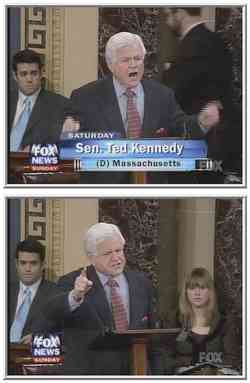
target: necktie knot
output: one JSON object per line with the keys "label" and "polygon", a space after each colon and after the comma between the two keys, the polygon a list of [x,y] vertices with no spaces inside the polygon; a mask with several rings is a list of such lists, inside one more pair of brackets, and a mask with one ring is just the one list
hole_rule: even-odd
{"label": "necktie knot", "polygon": [[24,295],[24,299],[25,298],[31,295],[31,291],[29,287],[26,287],[24,290],[23,297]]}
{"label": "necktie knot", "polygon": [[111,278],[107,281],[107,285],[112,288],[114,287],[118,287],[119,285],[117,281],[113,278]]}
{"label": "necktie knot", "polygon": [[31,101],[29,97],[26,97],[23,102],[24,107],[25,108],[23,109],[30,110],[31,105]]}
{"label": "necktie knot", "polygon": [[135,91],[131,90],[133,89],[127,88],[125,93],[128,98],[132,98],[136,95]]}

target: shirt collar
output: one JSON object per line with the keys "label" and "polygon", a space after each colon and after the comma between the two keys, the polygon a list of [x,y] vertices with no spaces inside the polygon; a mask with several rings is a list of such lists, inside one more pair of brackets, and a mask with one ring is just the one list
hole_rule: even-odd
{"label": "shirt collar", "polygon": [[197,22],[188,27],[180,37],[180,40],[182,40],[192,29],[201,24],[204,24],[204,21],[201,21]]}
{"label": "shirt collar", "polygon": [[33,284],[32,285],[28,285],[22,284],[24,283],[20,281],[20,289],[22,293],[23,295],[25,291],[28,287],[30,289],[33,294],[38,288],[41,282],[42,278],[41,278]]}
{"label": "shirt collar", "polygon": [[18,93],[18,98],[21,103],[22,106],[23,104],[23,102],[28,98],[31,102],[32,105],[34,105],[37,98],[41,90],[41,86],[36,92],[31,95],[26,95],[19,90]]}
{"label": "shirt collar", "polygon": [[[119,98],[124,95],[125,91],[126,93],[127,88],[123,85],[113,76],[113,82],[116,94],[118,98]],[[141,82],[139,82],[139,84],[135,87],[132,88],[132,89],[136,96],[139,96],[139,93],[142,87]]]}
{"label": "shirt collar", "polygon": [[[103,286],[105,286],[110,278],[111,278],[111,276],[100,272],[99,273],[96,269],[96,272]],[[112,278],[117,281],[119,286],[120,286],[122,281],[124,277],[124,274],[122,273],[118,275]]]}

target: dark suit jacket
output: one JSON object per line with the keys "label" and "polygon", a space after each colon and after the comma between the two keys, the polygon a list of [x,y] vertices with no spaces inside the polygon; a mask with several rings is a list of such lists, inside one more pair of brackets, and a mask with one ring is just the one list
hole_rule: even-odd
{"label": "dark suit jacket", "polygon": [[[34,144],[38,144],[55,143],[59,141],[63,123],[64,117],[70,105],[70,100],[65,97],[49,91],[41,89],[35,104],[32,110],[32,112],[22,140],[22,146]],[[9,97],[8,126],[9,132],[11,131],[18,101],[18,92],[12,92]]]}
{"label": "dark suit jacket", "polygon": [[[122,347],[116,350],[109,348],[102,350],[94,349],[91,345],[96,336],[101,335],[105,330],[114,329],[111,311],[106,296],[105,292],[93,266],[87,268],[87,277],[93,282],[93,286],[87,294],[82,304],[74,311],[70,313],[68,301],[68,294],[72,289],[74,284],[75,278],[79,275],[81,270],[74,271],[61,278],[57,285],[64,291],[49,303],[46,312],[48,319],[56,320],[58,318],[64,318],[65,356],[64,374],[85,375],[112,375],[129,374],[127,348]],[[154,327],[153,321],[152,304],[152,293],[151,286],[149,282],[142,273],[131,271],[126,271],[125,275],[128,281],[130,301],[130,318],[129,329],[142,329]]]}
{"label": "dark suit jacket", "polygon": [[[221,122],[219,126],[209,132],[206,136],[209,157],[220,160],[224,160],[224,170],[226,165],[225,160],[233,155],[238,157],[241,150],[241,125],[239,112],[233,107],[232,100],[232,59],[231,54],[219,34],[211,31],[203,24],[199,24],[188,32],[179,44],[176,60],[168,70],[163,73],[163,83],[173,89],[177,100],[184,111],[189,114],[198,113],[209,101],[220,100],[224,108],[221,114]],[[208,172],[210,174],[199,174],[200,182],[209,183],[205,179],[211,179],[211,183],[219,183],[223,182],[219,173]],[[238,124],[236,121],[236,114],[238,117]],[[235,158],[238,164],[239,159]],[[190,183],[190,175],[188,177]]]}
{"label": "dark suit jacket", "polygon": [[180,42],[176,60],[169,69],[164,74],[164,83],[174,90],[178,102],[185,112],[191,114],[198,113],[203,106],[209,101],[216,99],[221,100],[224,105],[231,100],[232,68],[232,59],[230,53],[225,44],[218,34],[207,29],[204,24],[200,24],[190,30]]}
{"label": "dark suit jacket", "polygon": [[[123,138],[127,137],[124,127],[113,83],[112,76],[102,80],[96,81],[83,86],[73,91],[71,97],[72,103],[76,114],[80,119],[82,131],[93,132],[113,132],[118,134]],[[144,95],[145,99],[144,108],[144,117],[142,127],[142,138],[160,138],[157,134],[160,129],[164,129],[167,136],[174,136],[181,137],[184,132],[184,123],[193,137],[201,138],[204,135],[198,126],[196,116],[186,116],[177,104],[172,90],[153,80],[142,80],[142,85],[144,89]],[[111,172],[97,172],[99,173],[86,174],[85,183],[127,183],[124,179],[124,174]]]}
{"label": "dark suit jacket", "polygon": [[[27,319],[25,325],[23,329],[22,336],[35,332],[43,332],[49,331],[57,326],[55,322],[51,322],[45,319],[44,310],[44,306],[48,298],[58,293],[58,289],[55,283],[46,280],[42,280],[40,285],[34,298],[31,305]],[[10,286],[9,291],[9,329],[13,322],[15,315],[19,290],[19,283]]]}

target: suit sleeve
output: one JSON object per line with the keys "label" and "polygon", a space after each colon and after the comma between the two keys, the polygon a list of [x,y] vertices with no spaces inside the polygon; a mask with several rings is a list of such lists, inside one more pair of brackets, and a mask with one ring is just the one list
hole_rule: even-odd
{"label": "suit sleeve", "polygon": [[58,288],[62,291],[66,292],[70,292],[74,287],[74,282],[77,275],[73,276],[73,275],[71,276],[64,276],[60,278],[59,279],[57,283]]}
{"label": "suit sleeve", "polygon": [[84,113],[84,108],[86,107],[84,97],[84,95],[81,95],[78,90],[73,90],[75,91],[72,91],[70,98],[72,110],[72,114],[76,120],[78,120],[80,123],[80,130],[82,131],[86,125]]}
{"label": "suit sleeve", "polygon": [[187,98],[194,81],[196,82],[204,76],[208,76],[210,70],[208,57],[202,55],[194,54],[186,58],[181,65],[175,64],[167,71],[164,74],[164,83],[168,86],[174,90],[177,99],[180,104]]}
{"label": "suit sleeve", "polygon": [[71,316],[72,313],[71,313],[69,305],[68,298],[69,292],[64,292],[62,291],[58,293],[58,294],[47,301],[45,313],[46,313],[46,319],[50,321],[61,321]]}
{"label": "suit sleeve", "polygon": [[163,126],[165,126],[170,136],[176,137],[180,137],[203,138],[204,134],[201,129],[198,123],[197,116],[195,115],[188,115],[183,112],[176,100],[174,93],[170,88],[165,91],[165,95],[162,101],[163,101],[161,106],[163,111],[163,120],[161,124]]}
{"label": "suit sleeve", "polygon": [[49,318],[47,315],[47,311],[49,306],[48,303],[52,300],[60,293],[59,289],[55,286],[51,287],[49,291],[48,292],[48,297],[46,298],[41,306],[40,310],[37,314],[37,318],[34,322],[31,327],[31,333],[44,333],[54,331],[60,331],[61,329],[62,324],[61,319],[60,317],[56,318]]}
{"label": "suit sleeve", "polygon": [[[177,99],[180,104],[185,110],[187,108],[194,111],[194,107],[199,109],[210,100],[220,99],[222,102],[231,80],[231,57],[225,46],[224,42],[216,34],[202,31],[201,36],[198,32],[191,38],[181,44],[180,49],[180,57],[175,64],[172,65],[169,70],[165,71],[163,77],[163,82],[168,86],[174,90]],[[197,99],[200,99],[200,103],[191,108],[187,106],[193,104],[192,99],[197,103]]]}

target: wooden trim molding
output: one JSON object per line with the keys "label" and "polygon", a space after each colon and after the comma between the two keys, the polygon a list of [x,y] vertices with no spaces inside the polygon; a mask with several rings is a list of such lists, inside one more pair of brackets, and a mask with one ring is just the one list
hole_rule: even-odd
{"label": "wooden trim molding", "polygon": [[23,7],[21,11],[21,49],[28,48],[35,50],[40,54],[45,65],[44,71],[45,83],[46,88],[55,92],[63,94],[64,88],[64,26],[65,12],[64,7]]}
{"label": "wooden trim molding", "polygon": [[25,198],[21,206],[21,227],[22,239],[31,238],[41,241],[46,248],[46,279],[55,280],[64,273],[64,215],[65,203],[63,199]]}
{"label": "wooden trim molding", "polygon": [[48,239],[49,237],[48,246],[48,278],[51,280],[57,280],[59,276],[64,275],[64,241],[65,219],[65,203],[64,199],[52,199],[48,200],[49,210],[49,220],[49,224]]}

